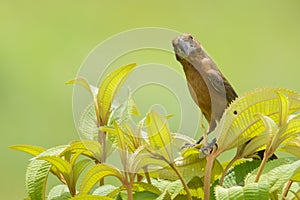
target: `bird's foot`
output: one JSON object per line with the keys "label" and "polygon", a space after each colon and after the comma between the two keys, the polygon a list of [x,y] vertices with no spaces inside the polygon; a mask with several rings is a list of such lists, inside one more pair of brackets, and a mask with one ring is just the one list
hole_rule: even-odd
{"label": "bird's foot", "polygon": [[187,143],[181,147],[181,149],[194,148],[199,148],[203,145],[197,142],[196,143],[192,143],[191,145],[191,143]]}
{"label": "bird's foot", "polygon": [[202,148],[201,147],[201,151],[204,155],[208,155],[212,151],[214,146],[217,146],[216,139],[215,137],[208,145]]}

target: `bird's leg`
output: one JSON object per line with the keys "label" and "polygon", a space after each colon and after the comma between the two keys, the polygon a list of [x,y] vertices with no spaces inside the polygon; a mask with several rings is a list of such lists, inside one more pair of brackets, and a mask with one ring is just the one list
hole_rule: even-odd
{"label": "bird's leg", "polygon": [[[200,119],[200,123],[203,135],[204,145],[205,146],[209,145],[208,144],[208,137],[207,139],[208,134],[205,125],[204,127],[204,123],[203,118],[204,120],[204,115],[201,111],[202,115]],[[199,143],[201,142],[200,140]]]}
{"label": "bird's leg", "polygon": [[212,150],[214,146],[217,146],[216,139],[215,137],[208,145],[205,145],[202,149],[201,147],[201,151],[204,155],[208,155]]}

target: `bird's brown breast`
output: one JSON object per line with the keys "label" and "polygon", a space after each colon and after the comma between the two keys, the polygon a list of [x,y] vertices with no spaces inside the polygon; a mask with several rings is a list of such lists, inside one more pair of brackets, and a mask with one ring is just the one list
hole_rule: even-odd
{"label": "bird's brown breast", "polygon": [[195,102],[199,107],[203,113],[207,121],[210,122],[211,120],[211,99],[207,85],[204,80],[201,72],[198,70],[191,64],[187,61],[183,59],[182,59],[178,61],[180,61],[183,67],[186,78],[188,82],[189,89],[193,99]]}

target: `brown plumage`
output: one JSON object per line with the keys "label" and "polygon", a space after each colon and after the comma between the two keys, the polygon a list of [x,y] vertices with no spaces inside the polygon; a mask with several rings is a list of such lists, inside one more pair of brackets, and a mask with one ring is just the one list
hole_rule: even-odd
{"label": "brown plumage", "polygon": [[[209,129],[208,133],[214,130],[216,126],[216,122],[219,121],[222,115],[226,108],[237,96],[237,95],[233,88],[228,81],[220,71],[212,59],[208,55],[202,47],[200,43],[190,34],[184,34],[179,36],[172,41],[177,60],[182,64],[188,83],[191,94],[194,100],[201,110],[209,124]],[[197,142],[197,144],[201,142],[202,138]]]}
{"label": "brown plumage", "polygon": [[[237,95],[233,88],[228,81],[220,71],[212,59],[208,55],[197,40],[190,34],[184,34],[179,36],[172,41],[177,60],[182,64],[188,83],[190,92],[194,100],[201,110],[209,124],[209,129],[208,134],[216,128],[217,123],[221,118],[226,108],[237,96]],[[264,154],[264,150],[261,150],[256,153],[262,159]],[[277,157],[274,153],[269,159],[277,159]],[[208,147],[208,149],[215,144],[214,140]],[[203,136],[197,142],[198,145],[203,140]]]}

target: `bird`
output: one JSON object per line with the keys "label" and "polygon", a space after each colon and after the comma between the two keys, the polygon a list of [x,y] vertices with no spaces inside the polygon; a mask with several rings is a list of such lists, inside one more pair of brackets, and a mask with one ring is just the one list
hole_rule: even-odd
{"label": "bird", "polygon": [[[181,63],[186,77],[190,93],[193,99],[200,109],[209,124],[209,128],[207,135],[215,129],[225,110],[232,101],[238,97],[238,96],[232,86],[218,68],[216,64],[206,52],[199,41],[193,36],[191,34],[185,33],[173,39],[172,43],[177,60]],[[199,144],[203,139],[202,136],[195,144]]]}

